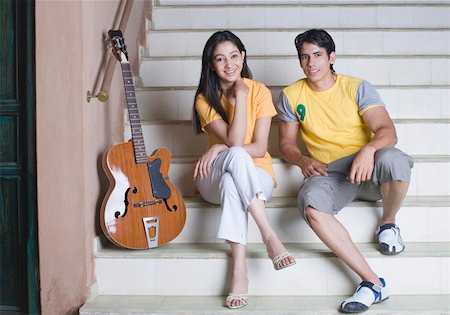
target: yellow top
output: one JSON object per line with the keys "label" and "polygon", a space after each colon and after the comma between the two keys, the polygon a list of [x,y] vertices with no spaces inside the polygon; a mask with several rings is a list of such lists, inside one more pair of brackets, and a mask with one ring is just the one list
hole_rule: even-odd
{"label": "yellow top", "polygon": [[309,87],[304,78],[283,89],[278,105],[280,119],[288,122],[300,124],[300,137],[304,142],[311,156],[322,163],[326,164],[359,151],[364,145],[371,141],[373,134],[364,121],[362,115],[368,109],[374,106],[384,106],[378,94],[372,86],[367,82],[357,78],[337,74],[337,79],[334,85],[326,91],[316,92]]}
{"label": "yellow top", "polygon": [[[272,101],[272,97],[268,88],[260,82],[245,78],[244,77],[244,82],[249,88],[249,92],[247,98],[247,120],[246,124],[247,128],[244,144],[248,144],[252,143],[257,118],[270,117],[276,116],[277,112]],[[203,94],[201,94],[196,98],[195,107],[200,119],[201,128],[205,132],[205,126],[218,119],[222,119],[215,109],[209,106]],[[268,172],[276,184],[275,174],[272,165],[272,160],[270,155],[267,151],[263,158],[253,158],[254,164]],[[230,123],[233,121],[235,107],[230,104],[225,97],[222,97],[221,101]],[[215,144],[223,144],[222,140],[212,133],[208,133],[208,149]]]}

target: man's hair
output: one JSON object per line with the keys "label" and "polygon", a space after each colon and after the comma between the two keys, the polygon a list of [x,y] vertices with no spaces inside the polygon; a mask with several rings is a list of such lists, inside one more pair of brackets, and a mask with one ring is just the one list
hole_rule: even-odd
{"label": "man's hair", "polygon": [[[322,48],[326,50],[328,57],[333,52],[335,52],[335,44],[331,36],[325,30],[321,29],[311,29],[298,35],[295,39],[294,43],[297,50],[299,61],[301,54],[301,48],[304,43],[310,43]],[[330,70],[334,73],[333,65],[330,65]]]}

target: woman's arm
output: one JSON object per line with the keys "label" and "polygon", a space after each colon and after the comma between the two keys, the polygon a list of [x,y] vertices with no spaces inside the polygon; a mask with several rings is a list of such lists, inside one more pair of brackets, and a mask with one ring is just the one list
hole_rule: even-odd
{"label": "woman's arm", "polygon": [[251,157],[256,158],[264,157],[265,153],[267,152],[270,129],[271,125],[272,117],[263,117],[256,120],[255,128],[252,143],[243,145],[243,148],[248,152]]}

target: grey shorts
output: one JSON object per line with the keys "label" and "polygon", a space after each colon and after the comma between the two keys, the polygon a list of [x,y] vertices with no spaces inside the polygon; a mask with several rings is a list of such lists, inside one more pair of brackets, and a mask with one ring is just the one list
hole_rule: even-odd
{"label": "grey shorts", "polygon": [[356,199],[371,201],[381,200],[380,184],[397,180],[405,182],[410,182],[411,169],[414,164],[413,159],[407,154],[396,148],[386,148],[377,151],[375,155],[375,165],[371,180],[358,184],[351,184],[346,178],[350,170],[355,154],[342,158],[333,162],[328,165],[328,176],[314,176],[306,179],[298,194],[298,206],[301,213],[307,222],[305,213],[305,209],[309,206],[319,211],[331,214],[336,214],[349,203]]}

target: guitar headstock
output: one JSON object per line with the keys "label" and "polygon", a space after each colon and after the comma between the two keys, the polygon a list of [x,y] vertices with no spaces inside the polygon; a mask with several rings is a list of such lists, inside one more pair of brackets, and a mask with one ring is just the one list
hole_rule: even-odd
{"label": "guitar headstock", "polygon": [[123,62],[127,62],[128,60],[128,54],[126,48],[127,47],[125,44],[124,39],[120,30],[109,30],[108,33],[111,45],[112,45],[112,52],[118,61]]}

